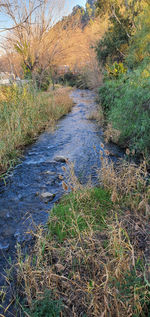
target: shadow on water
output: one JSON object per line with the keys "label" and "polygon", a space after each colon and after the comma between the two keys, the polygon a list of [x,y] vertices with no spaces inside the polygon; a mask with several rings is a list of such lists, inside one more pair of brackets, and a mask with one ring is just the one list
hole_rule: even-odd
{"label": "shadow on water", "polygon": [[[0,270],[2,274],[5,266],[6,266],[8,257],[15,258],[16,251],[15,247],[17,243],[22,243],[27,241],[31,241],[31,235],[25,233],[33,228],[33,222],[37,225],[46,223],[48,216],[48,212],[52,207],[55,202],[59,200],[63,193],[62,184],[59,175],[63,175],[62,166],[65,166],[65,162],[56,161],[55,158],[59,156],[63,156],[73,162],[75,167],[75,172],[82,183],[87,182],[91,174],[93,184],[96,183],[96,170],[100,163],[98,151],[102,150],[100,145],[103,141],[103,133],[96,123],[87,119],[90,112],[96,108],[95,97],[94,93],[87,90],[83,91],[77,89],[72,92],[72,97],[75,103],[71,113],[61,119],[58,123],[55,131],[43,133],[33,145],[27,148],[25,152],[24,158],[21,163],[15,168],[10,176],[7,180],[7,184],[0,183]],[[113,160],[115,160],[123,155],[120,149],[114,145],[105,145],[105,149],[107,149],[114,153]],[[50,203],[42,197],[42,194],[47,192],[55,194],[55,197]],[[0,286],[4,284],[4,279],[1,273],[0,280]],[[7,316],[13,316],[8,313]],[[96,151],[92,148],[95,147]]]}

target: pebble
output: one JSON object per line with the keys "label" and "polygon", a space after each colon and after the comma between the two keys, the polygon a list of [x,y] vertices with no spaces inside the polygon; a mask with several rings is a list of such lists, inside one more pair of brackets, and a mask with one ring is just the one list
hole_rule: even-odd
{"label": "pebble", "polygon": [[41,198],[46,199],[48,201],[52,201],[56,195],[49,192],[43,192],[45,193],[41,193]]}
{"label": "pebble", "polygon": [[57,162],[59,162],[66,163],[68,160],[69,159],[63,156],[57,156],[53,159]]}
{"label": "pebble", "polygon": [[55,175],[57,173],[53,172],[52,172],[48,170],[49,171],[46,171],[42,174],[51,175]]}

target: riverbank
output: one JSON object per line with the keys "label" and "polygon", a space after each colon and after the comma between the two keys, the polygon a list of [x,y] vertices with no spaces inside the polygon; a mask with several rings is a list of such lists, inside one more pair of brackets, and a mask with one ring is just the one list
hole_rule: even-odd
{"label": "riverbank", "polygon": [[0,133],[0,173],[2,178],[3,171],[5,173],[8,169],[16,164],[18,158],[22,153],[24,146],[33,142],[41,132],[47,128],[53,127],[56,121],[71,110],[73,102],[69,95],[70,91],[70,88],[57,88],[48,92],[43,92],[35,91],[32,87],[26,86],[22,88],[15,86],[9,87],[1,87],[0,90],[0,124],[1,128]]}
{"label": "riverbank", "polygon": [[68,183],[62,182],[64,190],[71,189],[72,193],[64,197],[59,204],[55,205],[49,216],[48,225],[44,228],[40,227],[35,235],[35,245],[31,252],[24,258],[19,247],[18,249],[17,278],[16,298],[25,298],[18,304],[18,317],[21,311],[26,316],[48,316],[52,315],[56,317],[61,315],[66,317],[81,316],[109,316],[149,316],[150,290],[149,259],[150,254],[149,243],[149,226],[150,212],[149,199],[150,189],[147,185],[146,179],[147,175],[145,161],[140,166],[122,161],[118,164],[116,169],[100,151],[101,168],[99,172],[99,180],[104,186],[95,188],[82,186],[71,171]]}

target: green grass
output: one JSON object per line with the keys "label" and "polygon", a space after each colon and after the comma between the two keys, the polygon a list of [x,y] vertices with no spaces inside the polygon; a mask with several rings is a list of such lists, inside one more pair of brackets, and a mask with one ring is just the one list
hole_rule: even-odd
{"label": "green grass", "polygon": [[87,231],[88,227],[92,227],[94,231],[95,230],[101,230],[105,229],[107,225],[105,220],[107,216],[108,212],[112,205],[110,198],[110,194],[101,188],[95,188],[88,190],[84,190],[82,192],[75,194],[71,194],[63,199],[60,204],[55,206],[51,212],[49,219],[48,226],[48,234],[51,239],[56,238],[59,242],[63,242],[65,239],[72,238],[78,235],[79,232]]}

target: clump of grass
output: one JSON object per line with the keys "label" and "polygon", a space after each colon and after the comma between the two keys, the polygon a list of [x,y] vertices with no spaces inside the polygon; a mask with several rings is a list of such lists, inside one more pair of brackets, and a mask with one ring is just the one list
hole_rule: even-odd
{"label": "clump of grass", "polygon": [[89,120],[96,120],[97,122],[98,123],[102,125],[104,124],[104,115],[102,110],[99,106],[99,109],[95,110],[89,114],[90,115],[86,118]]}
{"label": "clump of grass", "polygon": [[[115,315],[113,312],[112,316],[148,316],[149,312],[150,294],[150,286],[149,282],[145,279],[146,267],[146,263],[144,253],[144,247],[142,251],[142,249],[138,243],[138,230],[134,231],[134,236],[132,231],[136,229],[138,219],[136,217],[135,221],[132,221],[132,215],[128,215],[128,218],[124,213],[124,217],[119,220],[117,216],[109,228],[109,260],[107,266],[108,277],[107,290],[107,301],[108,299],[108,293],[111,297],[111,299],[108,303],[111,301],[111,305],[113,305],[115,309]],[[141,226],[145,223],[141,220]]]}
{"label": "clump of grass", "polygon": [[88,190],[83,190],[79,193],[78,191],[76,194],[70,194],[69,197],[65,197],[58,206],[56,205],[52,211],[49,218],[48,227],[48,235],[52,238],[57,239],[61,243],[67,238],[73,238],[77,236],[79,232],[84,232],[90,228],[95,231],[100,229],[100,231],[106,227],[105,219],[107,214],[107,212],[111,205],[110,197],[109,193],[106,192],[102,189],[95,188]]}
{"label": "clump of grass", "polygon": [[[21,255],[20,247],[18,251],[17,278],[17,290],[19,287],[19,296],[24,297],[25,299],[24,307],[28,306],[28,315],[32,316],[33,311],[37,309],[35,305],[41,298],[45,299],[45,290],[52,290],[52,297],[56,300],[61,300],[63,307],[61,311],[64,316],[77,316],[83,311],[86,316],[89,306],[89,298],[92,304],[92,297],[96,286],[96,298],[98,295],[98,287],[96,284],[96,276],[98,273],[100,263],[103,272],[102,257],[103,249],[101,245],[100,235],[105,243],[106,235],[102,232],[106,227],[105,219],[108,211],[112,204],[109,193],[102,189],[95,188],[72,193],[68,196],[64,198],[62,202],[52,210],[48,224],[47,229],[40,228],[36,234],[36,242],[32,254],[25,257]],[[94,302],[90,310],[93,311]],[[80,301],[80,296],[84,299]],[[93,255],[96,251],[97,256]],[[20,309],[26,310],[25,307]]]}
{"label": "clump of grass", "polygon": [[0,133],[0,172],[5,170],[16,162],[16,159],[21,153],[22,148],[27,144],[33,141],[36,136],[43,130],[49,126],[54,125],[55,121],[65,114],[70,111],[73,104],[72,100],[69,96],[69,88],[59,89],[55,90],[48,93],[37,92],[32,89],[28,86],[21,88],[14,86],[9,87],[0,87],[0,124],[1,128]]}
{"label": "clump of grass", "polygon": [[113,128],[111,123],[108,123],[104,132],[105,141],[107,142],[111,142],[110,141],[117,144],[119,142],[120,132],[120,131],[114,128]]}
{"label": "clump of grass", "polygon": [[120,160],[116,166],[114,166],[114,163],[109,161],[108,157],[101,157],[101,168],[99,172],[99,179],[100,181],[106,189],[111,191],[111,198],[113,202],[117,202],[122,203],[131,208],[135,213],[135,209],[142,212],[143,211],[145,215],[149,216],[149,200],[150,188],[148,178],[147,165],[145,160],[138,165],[134,163],[123,160]]}

